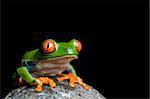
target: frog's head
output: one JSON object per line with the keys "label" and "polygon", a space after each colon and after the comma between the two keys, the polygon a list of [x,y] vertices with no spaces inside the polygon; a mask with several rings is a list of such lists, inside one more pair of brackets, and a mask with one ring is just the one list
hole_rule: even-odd
{"label": "frog's head", "polygon": [[51,39],[46,39],[48,40],[45,40],[42,44],[40,49],[36,55],[37,60],[45,60],[45,61],[49,60],[53,60],[53,63],[55,59],[57,63],[68,62],[69,62],[74,59],[77,59],[78,57],[79,52],[80,52],[82,47],[80,42],[78,40],[74,39],[70,40],[72,41],[66,42],[58,42],[58,43]]}

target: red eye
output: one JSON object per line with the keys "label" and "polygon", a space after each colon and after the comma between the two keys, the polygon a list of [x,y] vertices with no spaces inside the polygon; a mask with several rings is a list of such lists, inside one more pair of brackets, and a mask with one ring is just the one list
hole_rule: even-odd
{"label": "red eye", "polygon": [[44,53],[50,53],[54,51],[56,47],[55,44],[56,43],[52,40],[48,39],[49,40],[45,40],[42,45],[42,49]]}
{"label": "red eye", "polygon": [[75,44],[76,48],[78,52],[80,52],[82,48],[82,47],[81,43],[77,40],[76,39]]}

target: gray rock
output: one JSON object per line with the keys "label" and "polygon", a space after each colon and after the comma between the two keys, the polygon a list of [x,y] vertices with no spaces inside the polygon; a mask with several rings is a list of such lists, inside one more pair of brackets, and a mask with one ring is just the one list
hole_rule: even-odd
{"label": "gray rock", "polygon": [[35,92],[34,88],[36,87],[34,86],[26,86],[20,87],[11,91],[5,98],[6,99],[107,99],[105,98],[96,90],[92,87],[90,85],[90,90],[86,90],[82,88],[79,84],[78,85],[77,83],[75,88],[71,88],[68,83],[68,81],[64,81],[60,83],[54,88],[50,88],[50,86],[48,85],[43,85],[43,91],[41,92]]}

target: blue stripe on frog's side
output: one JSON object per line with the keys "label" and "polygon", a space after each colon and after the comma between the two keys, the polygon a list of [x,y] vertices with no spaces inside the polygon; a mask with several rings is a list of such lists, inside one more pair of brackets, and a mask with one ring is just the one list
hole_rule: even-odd
{"label": "blue stripe on frog's side", "polygon": [[29,72],[36,71],[37,70],[36,63],[32,61],[24,61],[23,60],[22,65],[26,67]]}

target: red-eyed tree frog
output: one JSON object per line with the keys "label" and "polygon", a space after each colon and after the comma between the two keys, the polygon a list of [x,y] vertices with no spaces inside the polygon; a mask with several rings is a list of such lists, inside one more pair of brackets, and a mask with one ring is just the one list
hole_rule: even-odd
{"label": "red-eyed tree frog", "polygon": [[[20,82],[24,81],[29,84],[34,85],[32,84],[36,84],[36,88],[34,89],[38,92],[41,92],[42,90],[42,85],[45,84],[49,84],[51,88],[55,87],[57,85],[51,77],[56,75],[56,79],[58,80],[58,82],[65,80],[70,80],[69,83],[69,84],[71,87],[75,87],[75,82],[81,85],[84,89],[88,90],[89,88],[89,86],[85,84],[82,80],[82,79],[77,76],[75,71],[73,67],[70,63],[73,60],[78,58],[78,55],[82,47],[81,43],[78,40],[74,39],[68,42],[58,42],[58,43],[51,39],[47,39],[42,43],[40,48],[30,51],[26,52],[23,56],[21,61],[22,65],[21,67],[17,68],[17,72],[20,77],[19,79]],[[67,71],[67,73],[62,73],[65,71]]]}

